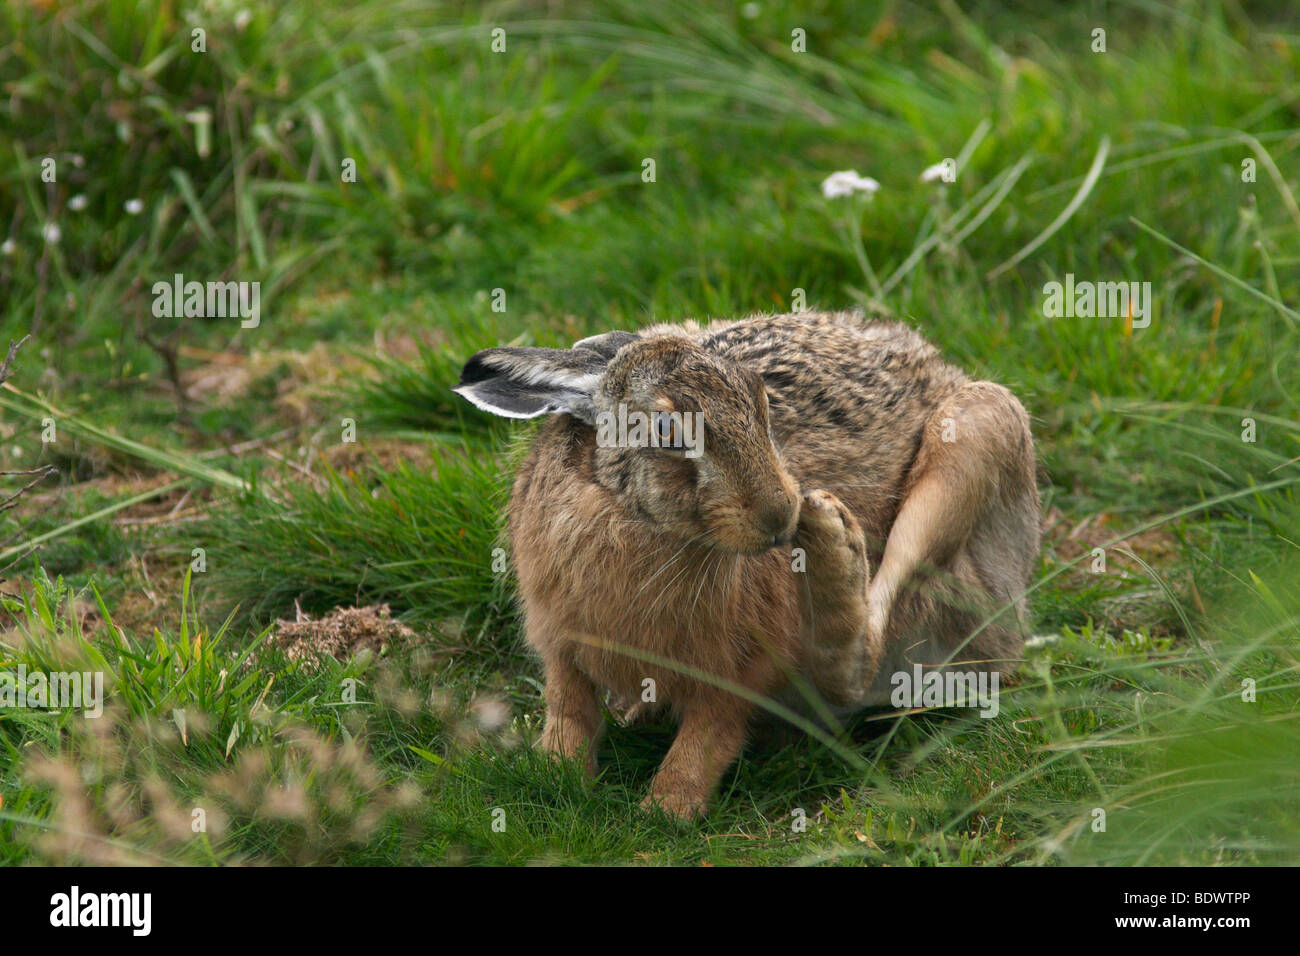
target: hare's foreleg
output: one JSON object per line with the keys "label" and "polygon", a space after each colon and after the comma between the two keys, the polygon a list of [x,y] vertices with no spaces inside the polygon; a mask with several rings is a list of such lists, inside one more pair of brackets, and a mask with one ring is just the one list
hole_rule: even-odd
{"label": "hare's foreleg", "polygon": [[600,706],[595,686],[589,678],[577,668],[569,655],[559,650],[553,650],[544,656],[546,714],[541,743],[545,750],[567,759],[582,759],[588,773],[594,775],[596,771],[596,751],[603,724]]}
{"label": "hare's foreleg", "polygon": [[805,672],[817,689],[833,704],[854,706],[864,697],[881,659],[883,630],[872,630],[868,593],[869,572],[864,535],[856,519],[837,497],[825,490],[815,490],[803,495],[795,544],[805,550],[806,566],[798,584]]}
{"label": "hare's foreleg", "polygon": [[650,792],[643,803],[646,808],[657,805],[672,815],[690,820],[707,812],[708,802],[726,769],[735,761],[743,746],[748,722],[753,708],[749,702],[726,691],[710,688],[698,690],[682,707],[680,727],[673,743],[652,782]]}

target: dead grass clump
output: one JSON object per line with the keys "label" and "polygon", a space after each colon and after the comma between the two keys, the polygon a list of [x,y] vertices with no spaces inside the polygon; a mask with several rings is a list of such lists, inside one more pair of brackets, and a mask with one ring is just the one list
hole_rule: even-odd
{"label": "dead grass clump", "polygon": [[308,672],[318,669],[320,656],[328,655],[345,662],[367,649],[378,656],[391,641],[409,639],[415,633],[399,621],[391,618],[389,605],[384,604],[349,608],[336,608],[324,616],[315,619],[299,610],[295,620],[279,620],[268,640],[269,645],[280,649],[290,661],[300,662]]}

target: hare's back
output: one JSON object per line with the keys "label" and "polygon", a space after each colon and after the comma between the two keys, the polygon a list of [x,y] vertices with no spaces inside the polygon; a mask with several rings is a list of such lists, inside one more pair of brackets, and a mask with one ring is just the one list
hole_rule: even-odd
{"label": "hare's back", "polygon": [[717,323],[699,332],[701,344],[761,374],[768,388],[774,431],[786,432],[792,429],[847,429],[860,434],[884,429],[907,433],[919,431],[932,408],[968,379],[959,370],[943,361],[936,349],[911,328],[896,322],[867,321],[854,313],[809,313],[758,317],[727,323]]}

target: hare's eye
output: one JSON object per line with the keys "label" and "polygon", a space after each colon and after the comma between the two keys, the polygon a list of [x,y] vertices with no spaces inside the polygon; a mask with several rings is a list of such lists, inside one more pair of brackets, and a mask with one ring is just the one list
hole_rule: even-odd
{"label": "hare's eye", "polygon": [[660,447],[676,447],[676,432],[674,423],[670,415],[664,412],[658,412],[656,416],[656,429]]}

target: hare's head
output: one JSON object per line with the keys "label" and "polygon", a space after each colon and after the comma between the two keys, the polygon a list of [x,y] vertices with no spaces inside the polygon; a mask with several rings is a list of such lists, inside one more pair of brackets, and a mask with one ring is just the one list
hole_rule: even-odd
{"label": "hare's head", "polygon": [[616,331],[578,342],[572,349],[494,348],[477,353],[466,363],[456,392],[480,408],[510,418],[532,418],[546,414],[568,414],[594,431],[595,479],[668,534],[724,550],[752,553],[791,541],[798,514],[798,483],[785,471],[771,437],[766,389],[760,375],[700,347],[687,337],[671,334],[644,336]]}

